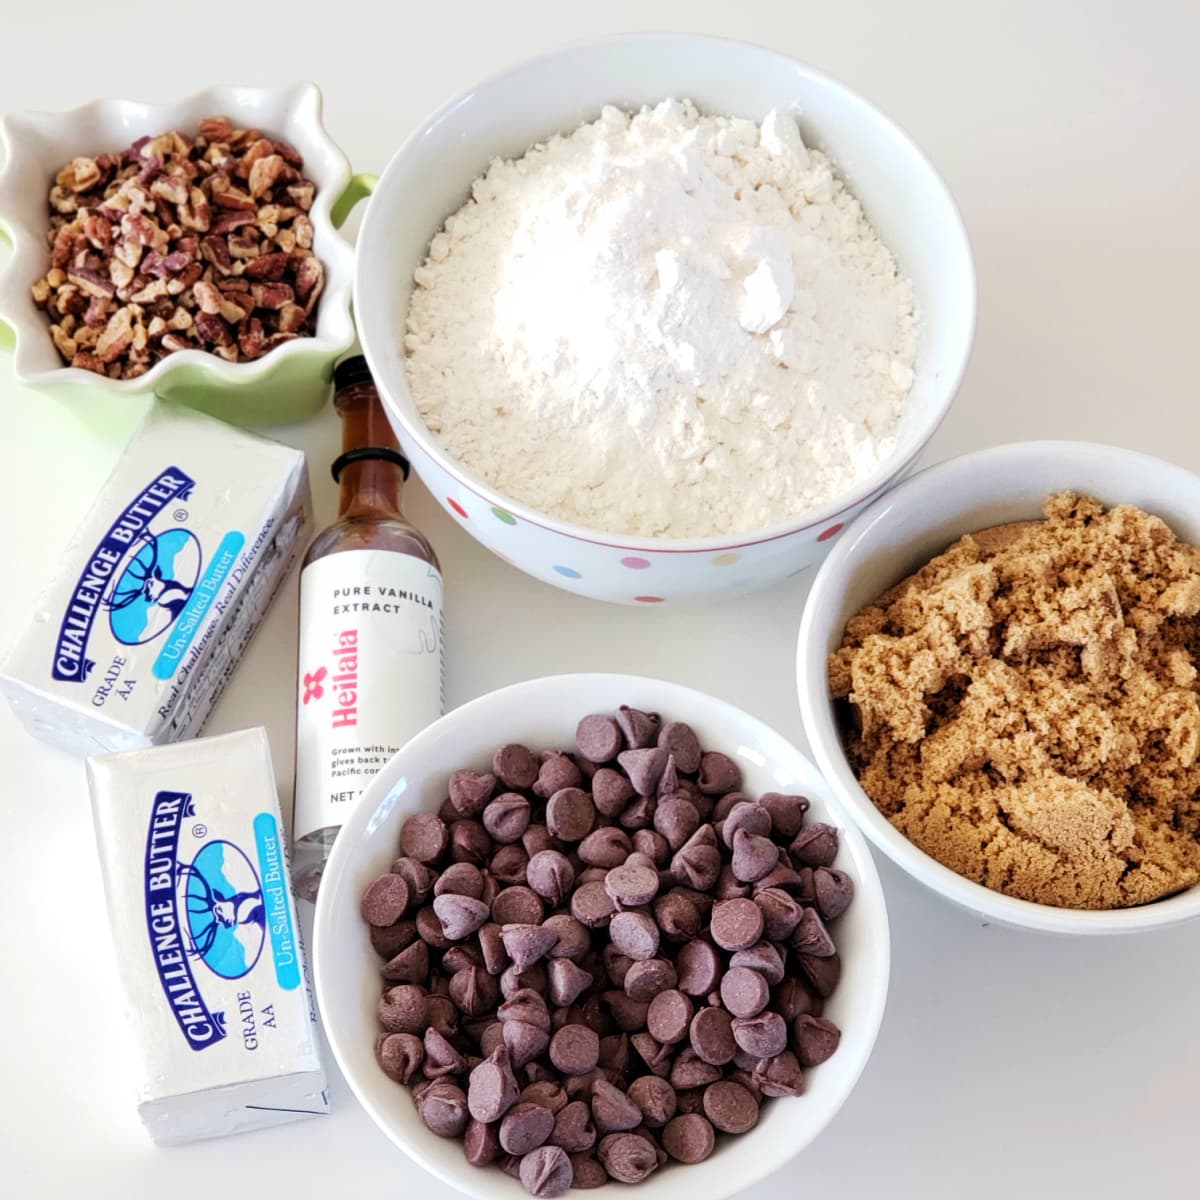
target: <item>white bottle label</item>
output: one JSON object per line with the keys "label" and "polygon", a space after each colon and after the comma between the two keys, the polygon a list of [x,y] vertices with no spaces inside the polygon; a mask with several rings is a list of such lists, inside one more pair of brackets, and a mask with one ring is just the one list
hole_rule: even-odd
{"label": "white bottle label", "polygon": [[441,574],[430,563],[393,551],[364,549],[336,552],[307,565],[301,574],[294,832],[297,840],[324,828],[343,824],[370,779],[410,737],[439,717],[443,707],[443,594]]}

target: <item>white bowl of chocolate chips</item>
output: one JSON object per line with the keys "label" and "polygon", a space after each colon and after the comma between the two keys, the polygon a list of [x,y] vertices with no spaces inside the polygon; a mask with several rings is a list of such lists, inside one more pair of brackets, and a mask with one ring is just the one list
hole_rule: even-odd
{"label": "white bowl of chocolate chips", "polygon": [[567,1189],[637,1183],[645,1196],[719,1200],[755,1183],[800,1152],[842,1106],[867,1062],[882,1018],[889,970],[888,924],[882,888],[866,845],[813,765],[778,733],[729,704],[681,686],[640,677],[596,674],[543,677],[490,693],[451,712],[410,741],[373,780],[340,832],[322,880],[315,919],[314,965],[323,1024],[342,1073],[373,1120],[409,1156],[448,1184],[477,1196],[563,1195]]}

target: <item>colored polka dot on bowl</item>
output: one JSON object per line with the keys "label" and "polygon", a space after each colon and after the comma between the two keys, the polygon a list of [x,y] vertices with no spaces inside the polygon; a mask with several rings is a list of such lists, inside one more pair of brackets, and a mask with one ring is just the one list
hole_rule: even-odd
{"label": "colored polka dot on bowl", "polygon": [[622,565],[630,569],[640,570],[649,568],[651,564],[650,560],[639,556],[625,556],[620,561]]}
{"label": "colored polka dot on bowl", "polygon": [[724,552],[715,556],[712,561],[715,566],[721,567],[725,567],[733,565],[738,562],[740,557],[737,553],[731,552]]}
{"label": "colored polka dot on bowl", "polygon": [[582,578],[582,573],[570,567],[556,564],[552,568],[555,572],[564,577],[570,579],[578,579]]}
{"label": "colored polka dot on bowl", "polygon": [[501,508],[494,506],[491,509],[492,514],[499,520],[508,525],[517,525],[517,520],[512,514]]}
{"label": "colored polka dot on bowl", "polygon": [[469,515],[463,506],[451,497],[447,497],[447,502],[453,511],[465,519],[469,519]]}
{"label": "colored polka dot on bowl", "polygon": [[833,537],[841,531],[844,527],[843,523],[838,523],[823,531],[817,538],[817,542],[823,542]]}
{"label": "colored polka dot on bowl", "polygon": [[652,595],[640,595],[634,597],[634,601],[642,603],[661,603],[665,601],[664,597]]}

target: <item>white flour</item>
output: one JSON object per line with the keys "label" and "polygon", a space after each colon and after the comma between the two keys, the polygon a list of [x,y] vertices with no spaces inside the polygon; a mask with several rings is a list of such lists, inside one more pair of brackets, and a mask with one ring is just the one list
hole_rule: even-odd
{"label": "white flour", "polygon": [[411,300],[406,341],[410,385],[423,418],[450,454],[507,496],[560,518],[610,532],[679,537],[741,533],[783,521],[840,496],[887,457],[913,373],[917,336],[912,290],[822,153],[804,147],[793,119],[773,111],[762,122],[699,116],[692,104],[669,100],[633,116],[607,107],[596,122],[533,148],[518,161],[495,161],[472,188],[473,197],[433,239]]}

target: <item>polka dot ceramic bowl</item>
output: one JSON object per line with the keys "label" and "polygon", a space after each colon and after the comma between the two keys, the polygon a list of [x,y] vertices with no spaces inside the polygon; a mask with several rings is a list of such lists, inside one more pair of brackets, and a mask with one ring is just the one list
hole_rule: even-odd
{"label": "polka dot ceramic bowl", "polygon": [[[362,344],[406,454],[441,504],[480,542],[534,577],[589,597],[615,602],[653,604],[734,594],[771,584],[821,559],[847,521],[905,475],[947,411],[967,363],[975,323],[975,281],[968,239],[950,194],[923,154],[889,119],[845,87],[783,55],[745,44],[689,35],[633,35],[586,44],[538,58],[477,85],[432,116],[401,146],[380,180],[359,233],[354,305]],[[406,383],[402,337],[413,275],[439,225],[467,199],[470,184],[495,156],[518,156],[533,143],[594,118],[605,103],[635,108],[668,97],[689,97],[704,111],[759,119],[774,106],[795,114],[807,142],[828,152],[915,287],[921,318],[921,341],[914,383],[893,455],[870,477],[823,509],[748,534],[689,540],[648,539],[581,528],[520,505],[488,485],[446,454],[421,420]]]}

